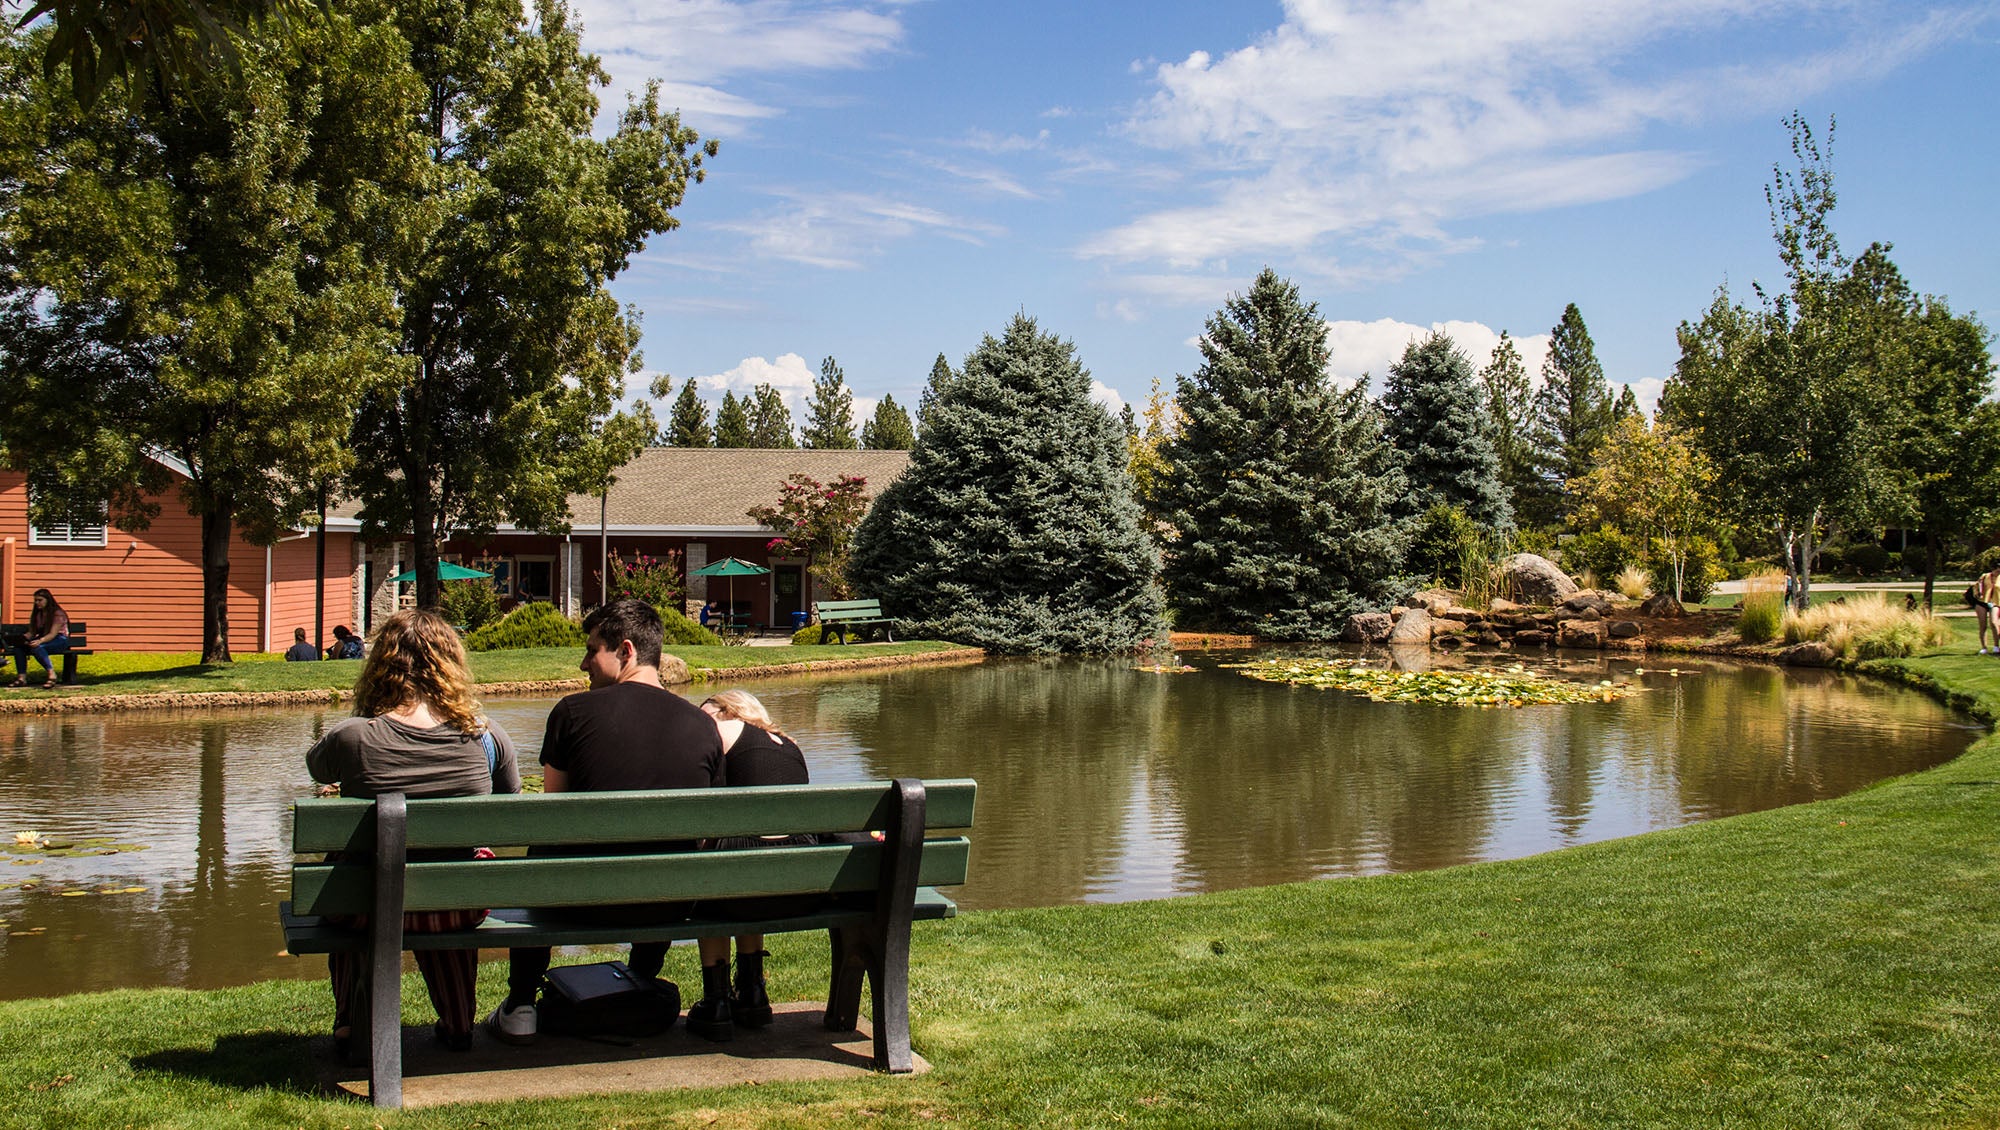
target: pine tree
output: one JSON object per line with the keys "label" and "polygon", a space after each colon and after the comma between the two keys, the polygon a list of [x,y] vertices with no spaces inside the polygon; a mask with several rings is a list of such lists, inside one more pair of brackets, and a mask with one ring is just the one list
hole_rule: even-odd
{"label": "pine tree", "polygon": [[915,435],[909,414],[895,402],[892,395],[886,394],[877,404],[873,415],[864,427],[861,438],[862,447],[873,450],[909,450],[915,446]]}
{"label": "pine tree", "polygon": [[1609,432],[1613,411],[1610,390],[1578,307],[1570,302],[1553,330],[1550,350],[1542,370],[1542,383],[1534,398],[1534,442],[1542,483],[1533,504],[1538,524],[1567,519],[1575,510],[1575,497],[1569,483],[1583,478],[1591,468],[1593,454]]}
{"label": "pine tree", "polygon": [[714,434],[714,445],[718,448],[746,448],[754,446],[746,401],[735,397],[733,391],[725,391],[725,396],[718,411]]}
{"label": "pine tree", "polygon": [[944,354],[940,352],[935,360],[923,392],[920,397],[917,413],[917,430],[919,435],[929,427],[929,414],[933,403],[945,394],[956,375],[948,363]]}
{"label": "pine tree", "polygon": [[1158,566],[1132,497],[1121,431],[1113,416],[1090,398],[1090,380],[1069,343],[1041,332],[1033,320],[1017,315],[999,339],[988,336],[966,359],[962,373],[934,383],[926,399],[925,424],[905,473],[882,493],[858,530],[850,569],[857,591],[879,596],[889,614],[923,623],[924,632],[997,651],[1018,653],[1115,652],[1132,649],[1161,631],[1162,602],[1155,578]]}
{"label": "pine tree", "polygon": [[1245,295],[1234,297],[1208,321],[1200,346],[1204,363],[1178,383],[1179,430],[1162,446],[1167,468],[1159,493],[1168,524],[1176,531],[1164,570],[1170,598],[1184,627],[1248,630],[1273,639],[1330,639],[1342,632],[1349,614],[1390,604],[1408,533],[1391,511],[1405,484],[1383,435],[1381,417],[1361,386],[1340,392],[1326,378],[1325,330],[1315,305],[1302,301],[1296,287],[1266,268]]}
{"label": "pine tree", "polygon": [[829,356],[823,360],[808,407],[802,447],[818,450],[852,450],[858,447],[852,423],[853,403],[851,394],[844,380],[844,373],[833,357]]}
{"label": "pine tree", "polygon": [[1399,453],[1410,490],[1403,504],[1405,514],[1419,514],[1438,504],[1455,507],[1480,526],[1495,531],[1511,528],[1512,518],[1492,440],[1484,387],[1472,371],[1469,360],[1447,335],[1437,332],[1409,344],[1401,358],[1390,367],[1382,400],[1386,437]]}
{"label": "pine tree", "polygon": [[754,387],[748,413],[751,447],[781,449],[793,449],[797,447],[790,410],[779,391],[773,385],[760,383]]}
{"label": "pine tree", "polygon": [[1517,347],[1504,329],[1480,376],[1486,392],[1486,407],[1501,477],[1511,507],[1518,520],[1525,510],[1522,498],[1533,493],[1539,485],[1531,442],[1532,385]]}
{"label": "pine tree", "polygon": [[706,404],[697,396],[697,382],[691,377],[685,382],[672,407],[669,428],[664,438],[665,445],[673,447],[710,447],[712,439]]}
{"label": "pine tree", "polygon": [[1612,421],[1614,425],[1627,419],[1643,419],[1644,414],[1639,404],[1635,393],[1630,384],[1622,384],[1620,393],[1612,410]]}

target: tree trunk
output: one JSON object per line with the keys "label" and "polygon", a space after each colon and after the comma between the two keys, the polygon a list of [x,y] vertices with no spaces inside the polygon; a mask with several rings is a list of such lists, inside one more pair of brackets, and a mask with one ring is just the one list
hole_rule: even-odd
{"label": "tree trunk", "polygon": [[228,634],[229,549],[233,527],[233,505],[223,502],[212,505],[201,515],[202,564],[204,585],[203,602],[203,639],[201,660],[204,664],[233,662],[229,647]]}
{"label": "tree trunk", "polygon": [[1926,529],[1924,533],[1925,551],[1925,568],[1924,605],[1927,612],[1934,612],[1934,586],[1939,554],[1936,536],[1932,530]]}
{"label": "tree trunk", "polygon": [[1814,555],[1814,533],[1811,522],[1799,534],[1798,584],[1795,601],[1795,608],[1803,614],[1810,606],[1810,598],[1809,594],[1812,563]]}
{"label": "tree trunk", "polygon": [[417,607],[435,611],[441,607],[441,584],[438,574],[438,550],[434,511],[427,483],[412,483],[412,541]]}

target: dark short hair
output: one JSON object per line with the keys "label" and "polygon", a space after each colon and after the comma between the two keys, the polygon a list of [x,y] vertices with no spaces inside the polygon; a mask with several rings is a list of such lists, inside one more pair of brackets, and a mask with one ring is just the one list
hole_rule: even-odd
{"label": "dark short hair", "polygon": [[337,638],[345,639],[351,634],[350,630],[345,624],[337,625],[333,628],[333,635]]}
{"label": "dark short hair", "polygon": [[295,627],[295,639],[304,640],[306,636],[306,629],[302,627]]}
{"label": "dark short hair", "polygon": [[582,625],[587,635],[614,649],[620,642],[628,640],[634,645],[638,663],[657,668],[662,660],[663,623],[658,611],[646,602],[634,599],[622,599],[600,608],[587,615]]}

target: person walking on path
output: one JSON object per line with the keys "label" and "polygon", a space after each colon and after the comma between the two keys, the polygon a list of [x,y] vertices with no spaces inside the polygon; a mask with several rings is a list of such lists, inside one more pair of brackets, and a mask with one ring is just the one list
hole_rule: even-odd
{"label": "person walking on path", "polygon": [[[366,799],[397,791],[411,798],[472,796],[520,792],[514,746],[505,731],[479,714],[459,637],[450,624],[434,612],[407,609],[388,618],[355,686],[355,715],[333,725],[305,756],[313,780],[338,786],[342,797]],[[452,1051],[469,1050],[476,1013],[477,950],[415,950],[415,958],[439,1017],[435,1034]],[[334,1036],[342,1058],[347,1059],[353,1020],[365,1007],[366,979],[361,951],[343,951],[329,954],[329,974],[336,1003]],[[403,929],[410,933],[453,931],[476,926],[487,915],[484,909],[406,912]],[[412,853],[412,858],[477,858],[474,850],[440,850],[435,853]],[[343,925],[364,925],[364,919],[343,919]]]}
{"label": "person walking on path", "polygon": [[[725,784],[723,744],[714,722],[692,703],[664,688],[659,671],[664,630],[658,611],[641,600],[623,599],[601,608],[585,619],[586,647],[580,666],[589,678],[590,690],[561,699],[549,714],[541,754],[544,793],[703,788]],[[524,947],[511,950],[508,995],[487,1019],[488,1031],[504,1042],[529,1043],[537,1037],[536,997],[551,962],[549,947]],[[691,908],[683,902],[568,909],[561,916],[599,924],[657,924],[685,919]],[[635,975],[658,979],[669,943],[633,943],[628,964]],[[693,850],[693,842],[627,845],[632,855]]]}
{"label": "person walking on path", "polygon": [[51,654],[59,654],[68,651],[69,618],[49,589],[41,588],[33,593],[33,608],[27,633],[12,649],[18,675],[9,686],[18,688],[27,685],[28,663],[31,656],[42,665],[46,673],[43,689],[53,689],[58,685],[51,658]]}

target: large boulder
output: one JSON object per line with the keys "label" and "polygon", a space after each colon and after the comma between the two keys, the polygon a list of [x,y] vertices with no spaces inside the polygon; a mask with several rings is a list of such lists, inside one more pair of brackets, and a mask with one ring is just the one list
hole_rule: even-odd
{"label": "large boulder", "polygon": [[1683,618],[1687,616],[1685,608],[1669,593],[1656,593],[1647,598],[1639,607],[1639,613],[1644,616],[1659,619]]}
{"label": "large boulder", "polygon": [[1411,606],[1422,608],[1433,615],[1441,615],[1455,603],[1454,593],[1440,589],[1427,589],[1413,593],[1406,603]]}
{"label": "large boulder", "polygon": [[1432,619],[1428,611],[1422,608],[1411,608],[1397,619],[1388,637],[1390,645],[1428,644],[1432,636]]}
{"label": "large boulder", "polygon": [[1561,602],[1560,609],[1578,614],[1597,613],[1600,617],[1608,614],[1615,608],[1615,602],[1602,592],[1590,590],[1580,590]]}
{"label": "large boulder", "polygon": [[1608,622],[1607,633],[1611,638],[1626,639],[1641,636],[1641,627],[1637,622],[1630,620],[1617,620]]}
{"label": "large boulder", "polygon": [[1784,649],[1778,656],[1781,663],[1792,666],[1813,667],[1824,667],[1831,666],[1837,658],[1837,652],[1827,643],[1815,640],[1803,642]]}
{"label": "large boulder", "polygon": [[678,685],[690,683],[693,679],[689,668],[685,661],[678,657],[668,654],[662,654],[659,670],[662,683],[666,685]]}
{"label": "large boulder", "polygon": [[1538,555],[1522,553],[1513,555],[1501,561],[1497,568],[1500,590],[1510,599],[1533,605],[1553,605],[1576,593],[1579,587],[1554,563]]}
{"label": "large boulder", "polygon": [[1602,649],[1605,641],[1604,625],[1601,620],[1570,619],[1561,621],[1557,628],[1556,643],[1560,648]]}
{"label": "large boulder", "polygon": [[1389,640],[1393,624],[1391,616],[1383,612],[1367,612],[1351,615],[1342,634],[1343,641],[1352,643],[1381,644]]}

